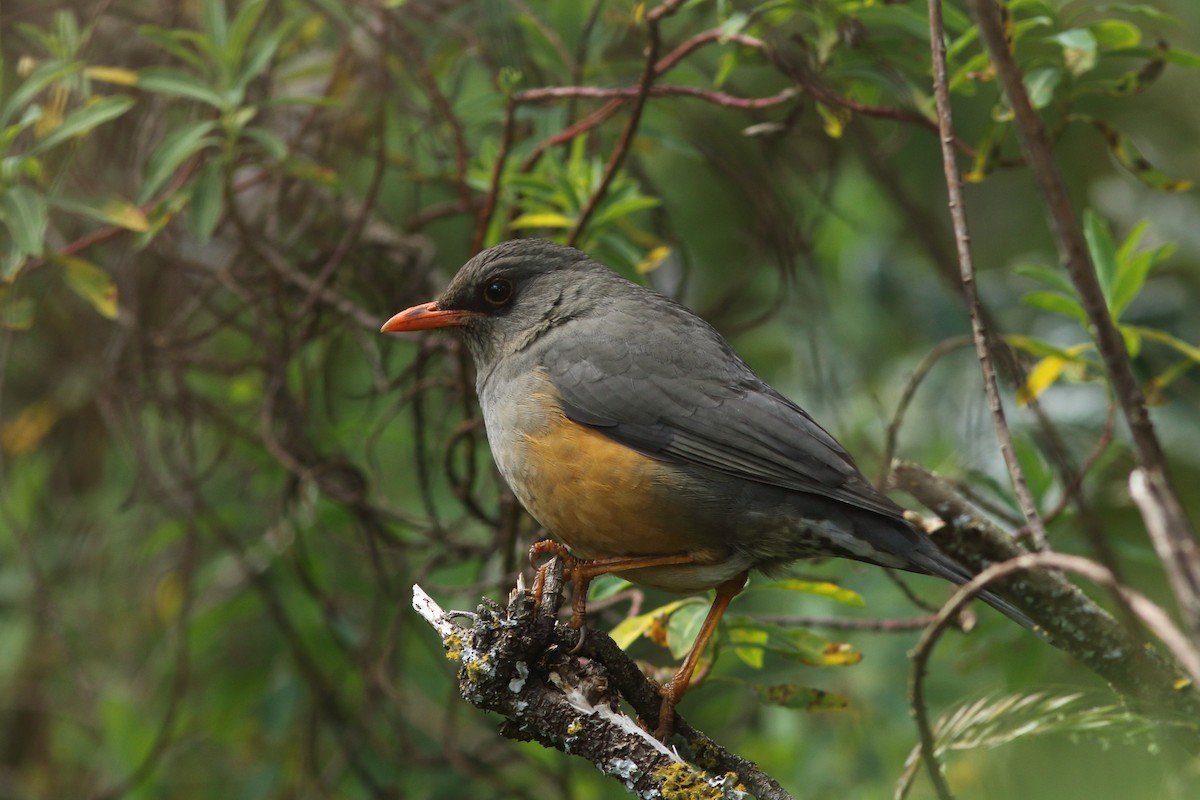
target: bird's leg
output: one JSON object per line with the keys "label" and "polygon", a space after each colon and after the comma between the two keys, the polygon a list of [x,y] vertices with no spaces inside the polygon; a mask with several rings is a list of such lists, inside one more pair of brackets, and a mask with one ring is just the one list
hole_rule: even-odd
{"label": "bird's leg", "polygon": [[[582,645],[586,629],[586,603],[588,588],[593,579],[604,574],[638,568],[674,565],[694,562],[695,556],[686,553],[652,556],[631,556],[611,557],[585,560],[573,557],[564,545],[553,540],[544,540],[534,544],[530,550],[530,561],[551,553],[564,561],[564,574],[574,585],[571,627],[582,632],[576,650]],[[535,603],[540,605],[546,565],[542,565],[538,570],[533,587]]]}
{"label": "bird's leg", "polygon": [[660,710],[658,727],[655,732],[656,738],[663,742],[671,734],[674,723],[674,709],[686,692],[705,648],[715,631],[720,620],[731,601],[744,588],[748,575],[743,573],[717,586],[715,599],[689,652],[683,663],[672,679],[660,688],[662,699]]}
{"label": "bird's leg", "polygon": [[530,548],[528,555],[529,560],[536,568],[536,572],[532,590],[535,608],[540,608],[545,585],[545,581],[549,563],[538,565],[536,560],[549,553],[561,559],[564,564],[564,572],[566,573],[575,560],[570,554],[566,546],[552,539],[546,539],[534,543]]}

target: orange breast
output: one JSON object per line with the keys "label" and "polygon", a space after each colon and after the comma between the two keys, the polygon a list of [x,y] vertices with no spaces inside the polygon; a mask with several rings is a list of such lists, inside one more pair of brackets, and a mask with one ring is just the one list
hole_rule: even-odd
{"label": "orange breast", "polygon": [[[521,437],[521,454],[510,476],[513,490],[532,515],[581,558],[633,555],[655,555],[692,552],[704,546],[689,534],[688,518],[692,516],[683,505],[678,478],[671,467],[614,442],[594,430],[571,421],[556,410],[548,410],[549,424]],[[549,398],[539,398],[549,405]]]}

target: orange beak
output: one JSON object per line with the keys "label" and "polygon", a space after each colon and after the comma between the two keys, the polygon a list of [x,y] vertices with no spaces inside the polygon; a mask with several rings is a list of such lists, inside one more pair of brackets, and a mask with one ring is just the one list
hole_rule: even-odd
{"label": "orange beak", "polygon": [[479,316],[479,312],[460,310],[440,310],[435,302],[429,302],[411,307],[394,315],[381,327],[381,332],[401,332],[427,330],[461,325],[469,318]]}

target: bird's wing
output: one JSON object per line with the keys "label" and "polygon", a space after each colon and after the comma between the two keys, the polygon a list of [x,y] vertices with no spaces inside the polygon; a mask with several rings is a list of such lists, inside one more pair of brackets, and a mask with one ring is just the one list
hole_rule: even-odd
{"label": "bird's wing", "polygon": [[[898,516],[903,509],[869,485],[842,446],[804,411],[763,382],[710,326],[672,303],[662,309],[670,321],[645,334],[644,322],[618,309],[579,323],[573,331],[547,342],[540,359],[558,393],[566,416],[632,448],[665,461],[703,467],[737,478],[834,499],[887,516]],[[612,330],[637,333],[614,338]]]}

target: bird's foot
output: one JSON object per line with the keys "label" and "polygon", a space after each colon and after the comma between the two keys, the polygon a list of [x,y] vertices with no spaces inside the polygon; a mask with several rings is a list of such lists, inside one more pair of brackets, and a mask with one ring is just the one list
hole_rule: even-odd
{"label": "bird's foot", "polygon": [[563,564],[564,578],[574,584],[574,591],[570,626],[581,633],[571,652],[576,653],[581,650],[586,638],[586,602],[588,587],[592,579],[599,573],[587,570],[592,562],[575,558],[565,545],[553,540],[544,540],[532,544],[529,553],[530,562],[538,568],[532,589],[536,609],[540,608],[544,591],[549,562],[538,565],[538,560],[547,555],[558,558]]}

